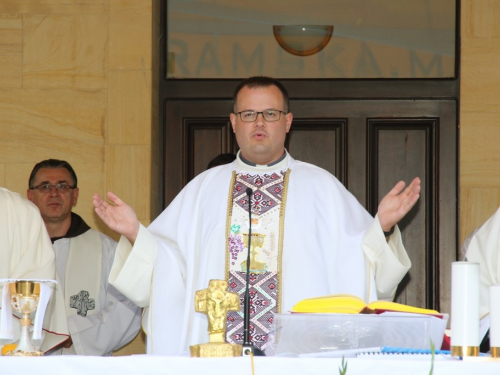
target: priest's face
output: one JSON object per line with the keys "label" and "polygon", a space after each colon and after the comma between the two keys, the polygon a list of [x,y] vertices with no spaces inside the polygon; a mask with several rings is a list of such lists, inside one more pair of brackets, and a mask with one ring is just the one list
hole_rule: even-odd
{"label": "priest's face", "polygon": [[[66,191],[62,189],[57,190],[55,186],[48,191],[41,191],[37,189],[31,190],[27,190],[28,199],[38,207],[45,223],[62,223],[70,219],[71,208],[76,205],[79,193],[78,188],[73,189]],[[44,184],[49,184],[53,185],[60,184],[66,184],[74,186],[74,182],[69,172],[66,168],[40,168],[37,173],[32,187]]]}
{"label": "priest's face", "polygon": [[[290,129],[293,117],[291,113],[285,114],[281,112],[279,121],[266,121],[261,113],[257,115],[256,121],[248,122],[242,121],[240,114],[231,113],[230,118],[235,135],[243,157],[248,160],[257,164],[264,165],[269,164],[279,159],[284,154],[284,146],[286,135]],[[287,111],[284,107],[284,99],[282,94],[278,87],[274,86],[253,88],[243,87],[238,94],[236,102],[236,113],[243,111],[252,111],[259,112],[270,110]]]}

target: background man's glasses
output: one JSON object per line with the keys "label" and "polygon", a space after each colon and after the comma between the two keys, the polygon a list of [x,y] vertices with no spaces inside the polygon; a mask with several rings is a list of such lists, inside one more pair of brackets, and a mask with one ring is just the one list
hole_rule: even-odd
{"label": "background man's glasses", "polygon": [[48,193],[52,191],[53,187],[54,189],[55,187],[58,192],[68,192],[71,190],[76,188],[76,186],[72,186],[68,184],[65,184],[59,183],[54,185],[50,184],[41,184],[36,186],[32,188],[30,188],[30,190],[34,190],[36,189],[40,192],[44,193]]}
{"label": "background man's glasses", "polygon": [[242,111],[235,114],[240,115],[240,119],[244,122],[252,122],[256,121],[259,114],[263,114],[262,115],[265,121],[271,122],[278,121],[280,118],[282,113],[287,114],[288,113],[283,111],[277,110],[268,110],[260,112],[254,111]]}

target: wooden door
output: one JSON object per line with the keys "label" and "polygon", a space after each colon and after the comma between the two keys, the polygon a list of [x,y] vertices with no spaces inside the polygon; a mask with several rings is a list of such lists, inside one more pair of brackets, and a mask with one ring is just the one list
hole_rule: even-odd
{"label": "wooden door", "polygon": [[[456,102],[452,100],[292,100],[290,106],[295,118],[285,145],[295,159],[313,163],[331,172],[341,181],[370,213],[375,214],[380,200],[400,179],[408,183],[417,175],[423,180],[421,198],[414,209],[400,224],[405,245],[413,265],[398,289],[396,301],[420,307],[434,308],[444,312],[450,312],[451,264],[457,257],[457,145]],[[168,100],[166,104],[164,201],[167,205],[189,180],[204,170],[211,159],[221,153],[238,151],[229,121],[231,102],[227,100]]]}

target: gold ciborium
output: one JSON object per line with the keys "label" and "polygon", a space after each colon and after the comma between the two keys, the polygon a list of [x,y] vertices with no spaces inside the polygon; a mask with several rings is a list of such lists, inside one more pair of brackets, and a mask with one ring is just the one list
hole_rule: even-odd
{"label": "gold ciborium", "polygon": [[29,316],[37,310],[40,293],[40,283],[38,282],[24,280],[8,283],[10,289],[11,297],[11,304],[14,310],[23,316],[20,320],[21,330],[21,334],[19,342],[14,352],[9,352],[5,355],[24,356],[40,356],[44,354],[40,351],[37,351],[32,344],[29,335],[29,328],[32,322]]}
{"label": "gold ciborium", "polygon": [[[259,273],[266,272],[267,268],[266,263],[259,260],[257,258],[259,254],[258,250],[264,246],[266,238],[266,234],[255,233],[251,233],[250,266],[249,268],[251,273]],[[242,234],[243,242],[244,246],[248,246],[248,236],[247,232]],[[247,260],[241,263],[241,268],[242,272],[247,272]]]}

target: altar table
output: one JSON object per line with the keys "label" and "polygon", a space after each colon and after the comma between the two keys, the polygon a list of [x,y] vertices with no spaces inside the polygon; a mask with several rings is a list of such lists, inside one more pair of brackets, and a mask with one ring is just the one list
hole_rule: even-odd
{"label": "altar table", "polygon": [[[119,357],[56,356],[35,358],[9,357],[0,357],[0,374],[63,375],[183,375],[189,374],[214,375],[228,374],[235,375],[252,375],[251,359],[247,357],[216,359],[209,359],[182,357],[173,357],[142,355]],[[342,359],[334,358],[300,358],[254,357],[255,375],[275,375],[279,374],[294,375],[321,374],[338,375]],[[390,359],[347,358],[347,375],[402,375],[428,375],[431,364],[429,358],[411,359],[412,358]],[[500,375],[500,362],[474,358],[473,360],[436,360],[434,364],[434,375],[463,374]]]}

